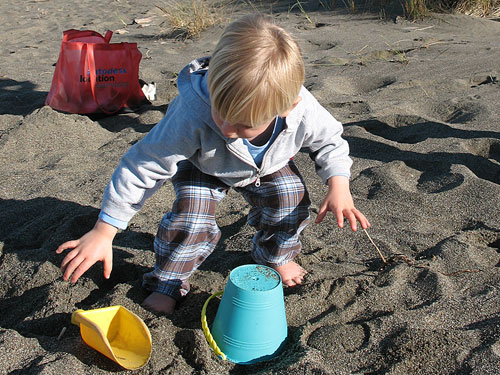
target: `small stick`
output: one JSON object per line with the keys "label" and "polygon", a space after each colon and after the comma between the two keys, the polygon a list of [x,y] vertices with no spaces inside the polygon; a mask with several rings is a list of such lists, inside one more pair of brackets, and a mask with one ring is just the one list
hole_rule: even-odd
{"label": "small stick", "polygon": [[57,338],[58,341],[61,339],[64,334],[66,330],[66,327],[63,327],[60,333]]}
{"label": "small stick", "polygon": [[417,29],[414,30],[416,31],[421,31],[435,27],[434,26],[433,24],[432,26],[428,26],[423,28]]}
{"label": "small stick", "polygon": [[386,260],[379,249],[370,236],[366,230],[367,229],[363,229],[365,233],[370,241],[374,246],[378,252],[384,264],[387,264],[387,262]]}
{"label": "small stick", "polygon": [[358,51],[353,54],[357,55],[363,51],[364,49],[368,47],[368,45],[366,45]]}
{"label": "small stick", "polygon": [[419,86],[423,91],[428,98],[431,98],[423,87],[424,86],[420,85]]}

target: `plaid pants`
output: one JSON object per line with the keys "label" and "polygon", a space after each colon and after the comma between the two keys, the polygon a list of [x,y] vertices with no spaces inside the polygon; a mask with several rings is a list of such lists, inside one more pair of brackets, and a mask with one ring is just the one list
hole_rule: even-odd
{"label": "plaid pants", "polygon": [[[215,220],[216,205],[228,194],[229,186],[216,178],[200,171],[188,161],[180,162],[178,170],[172,181],[176,195],[176,199],[171,210],[162,219],[154,243],[156,258],[154,270],[144,275],[143,285],[146,289],[168,295],[177,299],[187,294],[189,290],[188,278],[214,250],[222,234]],[[280,266],[292,260],[301,250],[299,235],[308,223],[310,200],[302,178],[294,162],[290,161],[288,165],[276,172],[267,176],[261,177],[261,184],[258,188],[252,184],[246,187],[233,189],[242,194],[251,207],[247,222],[258,230],[253,238],[252,256],[256,263],[271,266]]]}

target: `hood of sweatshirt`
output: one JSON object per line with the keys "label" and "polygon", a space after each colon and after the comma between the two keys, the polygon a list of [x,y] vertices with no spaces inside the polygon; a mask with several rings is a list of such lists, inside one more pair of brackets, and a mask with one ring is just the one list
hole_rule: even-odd
{"label": "hood of sweatshirt", "polygon": [[[207,75],[209,67],[210,57],[208,56],[193,60],[179,74],[177,81],[179,94],[183,99],[192,109],[200,112],[200,118],[205,118],[204,122],[214,130],[229,143],[238,142],[234,139],[226,138],[214,122],[211,116],[211,105],[207,82]],[[284,130],[292,131],[298,127],[304,111],[304,107],[300,104],[288,115],[284,124]],[[300,96],[306,91],[303,86],[298,96]]]}
{"label": "hood of sweatshirt", "polygon": [[216,131],[221,137],[226,138],[214,122],[211,115],[211,105],[207,82],[207,76],[210,57],[205,57],[194,60],[180,71],[177,81],[179,95],[182,99],[183,103],[187,106],[186,110],[195,111],[198,113],[198,118],[204,123]]}

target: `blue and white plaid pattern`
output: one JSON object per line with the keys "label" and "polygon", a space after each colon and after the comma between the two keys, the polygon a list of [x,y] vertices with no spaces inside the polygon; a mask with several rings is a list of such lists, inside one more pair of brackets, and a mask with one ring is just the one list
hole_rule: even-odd
{"label": "blue and white plaid pattern", "polygon": [[287,166],[272,174],[261,178],[261,186],[250,185],[244,188],[236,188],[235,190],[241,193],[252,207],[248,216],[248,223],[257,229],[257,233],[253,237],[252,257],[257,263],[272,266],[281,266],[291,261],[301,251],[301,244],[299,238],[300,233],[306,226],[310,220],[309,209],[310,203],[309,196],[301,176],[292,160]]}
{"label": "blue and white plaid pattern", "polygon": [[[176,194],[176,198],[171,211],[164,216],[158,230],[154,243],[156,263],[153,271],[145,274],[143,284],[146,289],[162,293],[177,299],[188,293],[189,289],[188,278],[214,250],[221,234],[215,219],[216,204],[225,197],[230,187],[214,177],[202,173],[189,162],[180,162],[178,171],[172,180]],[[261,187],[252,185],[234,189],[242,194],[252,207],[248,217],[248,222],[257,229],[253,242],[252,256],[257,263],[273,266],[283,265],[293,259],[301,250],[299,235],[309,221],[309,197],[301,177],[295,165],[291,162],[287,166],[272,174],[261,178]]]}

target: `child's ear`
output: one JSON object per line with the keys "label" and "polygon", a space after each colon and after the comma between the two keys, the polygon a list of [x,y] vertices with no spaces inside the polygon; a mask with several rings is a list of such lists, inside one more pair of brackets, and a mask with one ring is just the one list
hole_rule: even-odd
{"label": "child's ear", "polygon": [[302,99],[299,95],[295,100],[291,107],[279,116],[283,118],[288,116],[291,111],[299,104]]}

